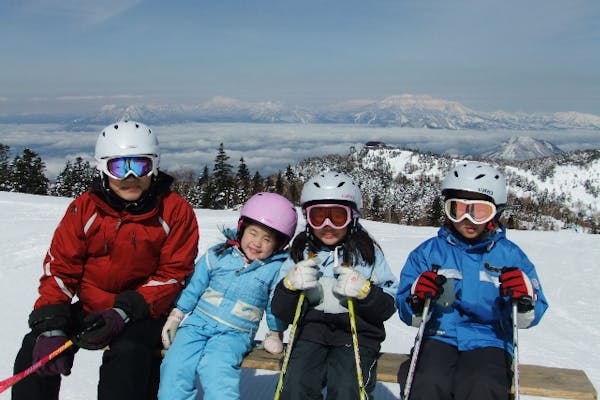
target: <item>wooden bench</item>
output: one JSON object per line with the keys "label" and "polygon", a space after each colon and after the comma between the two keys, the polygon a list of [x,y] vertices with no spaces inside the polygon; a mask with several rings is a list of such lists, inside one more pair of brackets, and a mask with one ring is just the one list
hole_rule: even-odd
{"label": "wooden bench", "polygon": [[[520,394],[524,395],[555,398],[597,400],[597,392],[584,371],[580,370],[538,366],[522,364],[520,368]],[[409,359],[406,354],[382,353],[378,361],[377,376],[378,380],[382,382],[398,383],[398,370],[400,365]],[[280,371],[280,365],[281,355],[274,355],[267,352],[260,347],[256,347],[252,352],[247,355],[242,363],[242,367],[245,368]]]}

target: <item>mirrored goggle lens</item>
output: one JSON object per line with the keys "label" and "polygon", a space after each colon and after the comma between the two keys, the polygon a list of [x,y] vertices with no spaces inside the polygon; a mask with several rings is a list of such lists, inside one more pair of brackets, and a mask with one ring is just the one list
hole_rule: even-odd
{"label": "mirrored goggle lens", "polygon": [[123,179],[132,173],[137,177],[142,177],[151,173],[153,168],[152,158],[137,156],[135,157],[124,157],[114,158],[107,161],[107,169],[110,175],[117,179]]}
{"label": "mirrored goggle lens", "polygon": [[466,218],[477,224],[482,224],[491,220],[496,215],[496,208],[493,203],[483,200],[472,200],[450,199],[445,201],[445,212],[449,219],[455,222],[459,222]]}
{"label": "mirrored goggle lens", "polygon": [[326,225],[327,220],[329,220],[331,226],[338,228],[342,228],[348,225],[351,220],[351,211],[349,207],[341,205],[327,206],[314,205],[307,208],[307,219],[310,225],[315,229],[319,229]]}

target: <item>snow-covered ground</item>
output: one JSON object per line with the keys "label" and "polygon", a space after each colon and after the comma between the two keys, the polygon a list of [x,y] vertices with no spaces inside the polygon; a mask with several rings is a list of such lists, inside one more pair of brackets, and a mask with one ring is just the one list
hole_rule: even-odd
{"label": "snow-covered ground", "polygon": [[[600,284],[600,235],[579,234],[572,231],[550,232],[509,231],[508,236],[522,247],[536,266],[550,306],[540,325],[529,330],[520,331],[521,363],[568,368],[583,369],[590,378],[596,389],[600,389],[600,309],[598,295]],[[0,367],[0,380],[12,376],[12,365],[22,337],[27,331],[27,317],[37,296],[38,279],[42,271],[42,260],[55,228],[66,209],[69,199],[0,192],[0,219],[2,226],[0,233],[0,293],[2,297],[0,338],[4,355]],[[436,227],[413,227],[364,221],[364,225],[381,245],[394,272],[399,275],[407,254],[422,241],[436,233]],[[100,352],[79,351],[72,374],[64,379],[61,394],[62,400],[87,400],[95,398]],[[221,240],[219,226],[235,226],[238,216],[236,212],[198,209],[196,212],[200,228],[200,253]],[[242,384],[243,400],[271,399],[276,383],[276,374],[264,371],[244,370]],[[404,325],[396,315],[386,322],[387,338],[383,345],[383,352],[409,352],[417,329]],[[398,385],[378,383],[376,395],[378,400],[399,399]],[[259,339],[264,336],[264,324],[258,334]],[[11,396],[5,391],[0,398],[7,399]],[[522,396],[524,400],[534,398]]]}

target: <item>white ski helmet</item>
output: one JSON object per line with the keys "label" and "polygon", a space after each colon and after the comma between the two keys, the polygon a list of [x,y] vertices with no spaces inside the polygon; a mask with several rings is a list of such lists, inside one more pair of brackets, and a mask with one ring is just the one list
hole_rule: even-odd
{"label": "white ski helmet", "polygon": [[451,190],[473,192],[482,194],[491,198],[496,205],[503,205],[507,203],[507,195],[506,182],[505,178],[501,172],[492,166],[478,162],[458,163],[445,177],[441,185],[442,195]]}
{"label": "white ski helmet", "polygon": [[152,169],[152,174],[157,176],[160,159],[160,150],[157,136],[149,127],[144,124],[135,121],[121,120],[104,128],[99,135],[95,147],[95,156],[97,163],[96,168],[106,174],[106,161],[112,158],[126,156],[146,156],[151,157],[153,162]]}
{"label": "white ski helmet", "polygon": [[352,207],[357,211],[359,215],[362,213],[363,205],[362,196],[360,190],[352,178],[346,174],[333,171],[327,171],[314,176],[305,183],[302,190],[300,202],[303,209],[306,208],[307,203],[326,200],[341,201],[351,203]]}

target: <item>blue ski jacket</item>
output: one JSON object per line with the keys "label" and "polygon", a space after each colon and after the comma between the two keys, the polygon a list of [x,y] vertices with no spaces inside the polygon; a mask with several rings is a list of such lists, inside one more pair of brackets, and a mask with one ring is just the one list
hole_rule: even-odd
{"label": "blue ski jacket", "polygon": [[411,252],[401,272],[400,282],[396,296],[396,303],[401,320],[408,325],[418,326],[421,318],[414,315],[406,300],[410,295],[411,287],[422,272],[433,269],[434,264],[439,266],[439,273],[447,278],[442,296],[433,302],[431,316],[425,327],[424,337],[441,341],[457,347],[461,351],[470,350],[484,347],[496,347],[504,349],[512,356],[513,350],[513,334],[511,318],[512,306],[509,298],[501,296],[499,286],[499,276],[503,267],[518,267],[530,278],[536,294],[534,309],[530,311],[525,323],[519,323],[519,327],[524,328],[537,325],[548,306],[534,266],[522,250],[514,243],[506,238],[506,228],[500,225],[490,236],[475,244],[469,244],[463,241],[455,234],[444,226],[439,229],[437,236],[427,240]]}
{"label": "blue ski jacket", "polygon": [[255,260],[247,265],[244,256],[238,248],[234,246],[228,248],[220,255],[216,255],[217,245],[209,249],[196,264],[194,273],[176,303],[176,307],[185,313],[200,314],[200,316],[209,317],[229,327],[254,334],[257,330],[265,310],[268,329],[280,331],[285,330],[285,325],[272,315],[270,298],[278,281],[279,269],[288,254],[283,252],[278,253],[265,260]]}

